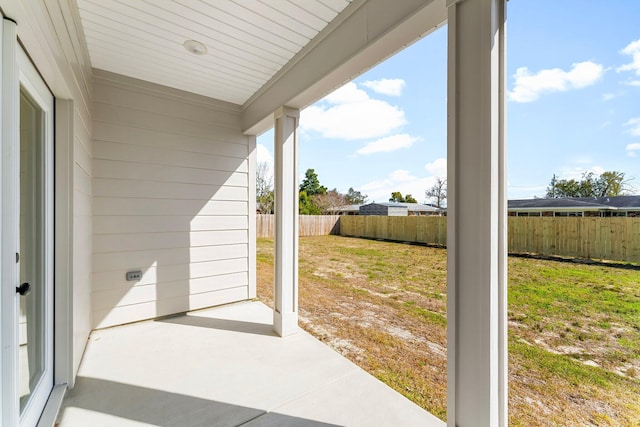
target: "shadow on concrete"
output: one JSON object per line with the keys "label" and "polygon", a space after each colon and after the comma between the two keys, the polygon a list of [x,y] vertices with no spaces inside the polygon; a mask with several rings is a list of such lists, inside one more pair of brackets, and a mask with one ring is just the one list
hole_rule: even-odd
{"label": "shadow on concrete", "polygon": [[221,330],[259,335],[272,336],[277,337],[277,335],[273,330],[273,325],[269,324],[214,318],[192,314],[156,319],[155,321],[160,322],[214,329]]}
{"label": "shadow on concrete", "polygon": [[[171,392],[93,378],[78,376],[75,388],[69,391],[58,419],[60,427],[69,427],[99,425],[118,425],[118,420],[113,417],[133,421],[125,424],[143,423],[163,427],[175,427],[210,426],[222,427],[243,426],[247,427],[284,426],[337,427],[337,425],[270,412],[262,409],[246,407]],[[74,407],[83,411],[73,411]]]}

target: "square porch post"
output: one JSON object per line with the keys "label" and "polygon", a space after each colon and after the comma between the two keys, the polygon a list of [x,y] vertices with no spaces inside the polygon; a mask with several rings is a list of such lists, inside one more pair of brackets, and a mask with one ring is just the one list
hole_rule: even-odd
{"label": "square porch post", "polygon": [[448,425],[452,427],[481,426],[507,426],[506,223],[505,148],[504,126],[505,122],[505,0],[448,0],[448,225]]}
{"label": "square porch post", "polygon": [[275,177],[275,276],[274,313],[274,331],[281,336],[287,336],[297,332],[298,324],[298,233],[299,226],[298,215],[298,150],[297,129],[299,118],[299,110],[286,107],[282,107],[274,113],[275,122],[274,143]]}

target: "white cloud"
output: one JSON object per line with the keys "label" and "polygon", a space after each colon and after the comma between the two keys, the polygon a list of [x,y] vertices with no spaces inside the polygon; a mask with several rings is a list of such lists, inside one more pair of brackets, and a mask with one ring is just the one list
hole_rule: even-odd
{"label": "white cloud", "polygon": [[389,178],[393,181],[400,182],[404,182],[411,181],[416,179],[408,170],[404,170],[400,169],[393,172],[389,175]]}
{"label": "white cloud", "polygon": [[586,167],[582,166],[566,166],[562,167],[557,175],[557,179],[565,179],[569,180],[573,179],[578,180],[582,179],[584,173],[592,172],[597,175],[601,174],[606,171],[603,167],[595,165],[597,166]]}
{"label": "white cloud", "polygon": [[333,138],[351,140],[358,140],[383,137],[407,123],[403,110],[384,101],[370,98],[364,90],[358,89],[355,83],[351,82],[345,85],[323,99],[320,104],[312,105],[301,112],[300,126],[302,131],[314,131],[320,133],[325,138]]}
{"label": "white cloud", "polygon": [[404,80],[400,79],[379,79],[381,80],[366,81],[362,83],[362,85],[371,89],[378,93],[390,96],[400,96],[406,84]]}
{"label": "white cloud", "polygon": [[[640,39],[635,41],[634,41],[621,50],[621,53],[626,55],[631,56],[632,59],[630,63],[621,66],[616,69],[617,72],[632,71],[636,76],[640,76]],[[640,86],[640,80],[630,80],[624,84],[627,84],[633,86]]]}
{"label": "white cloud", "polygon": [[426,170],[433,175],[425,176],[418,176],[405,169],[399,169],[392,172],[385,178],[377,180],[358,186],[358,189],[369,195],[370,201],[387,202],[392,192],[397,191],[401,192],[403,195],[410,194],[421,203],[426,200],[425,192],[435,184],[437,177],[446,178],[446,159],[439,158],[424,166]]}
{"label": "white cloud", "polygon": [[426,164],[425,169],[433,175],[437,177],[443,178],[443,179],[447,177],[447,158],[439,158],[431,162]]}
{"label": "white cloud", "polygon": [[632,118],[623,124],[629,128],[628,132],[632,135],[635,136],[640,136],[640,117],[636,117],[638,118]]}
{"label": "white cloud", "polygon": [[372,142],[357,150],[357,154],[365,155],[382,152],[390,152],[398,150],[398,149],[411,147],[414,143],[420,139],[420,138],[405,134],[399,134],[382,138]]}
{"label": "white cloud", "polygon": [[364,90],[358,89],[355,83],[350,82],[337,89],[333,92],[326,96],[323,100],[331,104],[355,104],[365,102],[371,99],[369,96]]}
{"label": "white cloud", "polygon": [[266,147],[262,144],[258,143],[256,146],[257,151],[256,160],[257,164],[266,163],[266,170],[264,170],[266,177],[273,177],[274,167],[274,159],[272,155]]}
{"label": "white cloud", "polygon": [[369,195],[370,201],[386,202],[393,191],[400,191],[403,195],[410,194],[421,203],[426,200],[425,191],[432,187],[436,182],[436,177],[447,178],[446,170],[447,162],[445,158],[439,158],[431,162],[426,164],[425,169],[431,174],[426,176],[418,176],[405,169],[399,169],[389,173],[387,177],[358,186],[358,189]]}
{"label": "white cloud", "polygon": [[602,96],[603,101],[609,101],[618,97],[623,96],[624,93],[622,92],[618,92],[616,93],[604,93]]}
{"label": "white cloud", "polygon": [[639,151],[640,153],[640,143],[631,143],[626,146],[626,150],[629,157],[637,157],[638,153]]}
{"label": "white cloud", "polygon": [[410,194],[419,202],[425,202],[425,191],[435,184],[435,177],[418,177],[405,170],[400,169],[392,172],[386,178],[367,183],[358,187],[359,190],[367,194],[370,201],[387,202],[392,192],[397,191],[401,192],[403,195]]}
{"label": "white cloud", "polygon": [[257,153],[257,161],[258,163],[265,162],[271,165],[273,165],[274,159],[267,147],[262,144],[258,144],[256,145]]}
{"label": "white cloud", "polygon": [[565,71],[558,68],[542,70],[536,73],[531,73],[527,67],[518,68],[514,74],[515,82],[513,90],[508,93],[508,99],[515,102],[523,103],[532,102],[538,99],[543,93],[560,92],[572,89],[580,89],[591,85],[601,78],[605,71],[602,65],[589,61],[574,63],[570,71]]}

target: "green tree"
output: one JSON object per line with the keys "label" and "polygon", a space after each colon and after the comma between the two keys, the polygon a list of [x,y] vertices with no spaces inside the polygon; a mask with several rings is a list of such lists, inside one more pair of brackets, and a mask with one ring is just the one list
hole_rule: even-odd
{"label": "green tree", "polygon": [[416,199],[412,197],[412,195],[411,194],[407,194],[403,197],[402,193],[396,191],[391,193],[391,197],[388,202],[399,203],[418,203]]}
{"label": "green tree", "polygon": [[625,173],[614,171],[606,171],[600,175],[600,178],[598,182],[597,191],[602,195],[600,197],[622,195],[628,192],[628,180],[625,181]]}
{"label": "green tree", "polygon": [[566,180],[567,179],[558,180],[554,173],[546,192],[545,198],[585,197],[600,197],[624,195],[628,190],[628,180],[625,180],[625,173],[616,171],[607,171],[597,176],[594,172],[585,172],[579,181],[574,179]]}
{"label": "green tree", "polygon": [[363,194],[359,191],[354,190],[353,188],[349,188],[347,193],[345,197],[348,204],[360,205],[365,203],[368,197],[366,194]]}
{"label": "green tree", "polygon": [[319,215],[323,212],[313,203],[312,197],[309,196],[306,191],[299,191],[299,215]]}
{"label": "green tree", "polygon": [[389,202],[395,203],[399,203],[404,202],[404,197],[402,194],[402,193],[396,191],[391,193],[391,197],[389,198]]}
{"label": "green tree", "polygon": [[308,169],[305,173],[305,177],[299,187],[300,192],[306,192],[307,196],[311,197],[317,194],[322,194],[326,193],[327,189],[325,186],[320,185],[318,177],[314,169]]}

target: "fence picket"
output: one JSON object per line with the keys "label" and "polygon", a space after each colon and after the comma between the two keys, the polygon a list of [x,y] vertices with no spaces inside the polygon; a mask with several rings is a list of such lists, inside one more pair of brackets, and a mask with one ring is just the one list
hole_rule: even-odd
{"label": "fence picket", "polygon": [[[640,263],[640,217],[583,218],[579,217],[508,217],[508,251],[514,253],[526,253],[631,262]],[[427,216],[421,217],[351,216],[314,216],[300,215],[300,236],[311,236],[335,234],[350,236],[413,242],[446,246],[447,230],[446,217]],[[273,237],[275,233],[275,221],[273,215],[257,215],[257,237]]]}

